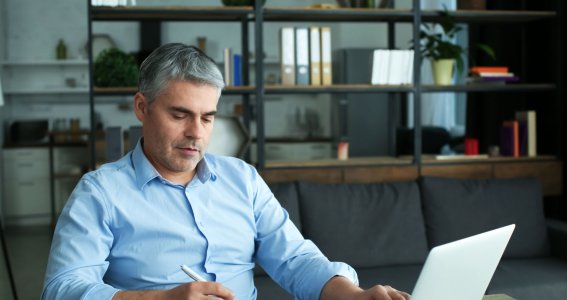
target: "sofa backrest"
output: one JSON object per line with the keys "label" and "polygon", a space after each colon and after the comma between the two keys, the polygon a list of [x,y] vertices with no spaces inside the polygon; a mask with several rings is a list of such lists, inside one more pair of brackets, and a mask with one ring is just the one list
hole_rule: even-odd
{"label": "sofa backrest", "polygon": [[428,251],[418,186],[416,182],[403,182],[376,184],[326,184],[299,182],[299,201],[302,227],[305,237],[312,240],[330,260],[347,262],[354,267],[369,267],[413,263],[422,263],[425,259]]}
{"label": "sofa backrest", "polygon": [[538,180],[534,178],[506,179],[472,180],[425,177],[420,180],[420,189],[422,194],[423,208],[429,246],[432,247],[503,226],[514,223],[516,228],[504,254],[503,258],[524,258],[544,256],[549,255],[549,249],[545,219],[543,209],[542,189]]}
{"label": "sofa backrest", "polygon": [[299,207],[299,203],[297,187],[297,182],[284,182],[282,183],[278,183],[270,184],[269,187],[276,198],[280,203],[283,208],[287,211],[291,220],[301,232],[302,230],[302,226],[300,216]]}

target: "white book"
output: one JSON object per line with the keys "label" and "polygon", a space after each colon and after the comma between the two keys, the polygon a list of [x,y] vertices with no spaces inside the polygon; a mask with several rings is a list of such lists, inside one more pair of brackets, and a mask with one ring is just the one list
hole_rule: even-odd
{"label": "white book", "polygon": [[224,51],[224,77],[225,85],[228,86],[232,86],[233,84],[233,61],[232,56],[233,58],[232,49],[230,48],[225,48]]}
{"label": "white book", "polygon": [[295,33],[293,27],[285,27],[281,28],[280,37],[280,48],[281,70],[281,75],[282,85],[295,85]]}
{"label": "white book", "polygon": [[516,119],[519,123],[520,131],[520,144],[521,152],[524,152],[526,156],[533,157],[537,156],[537,136],[536,129],[537,131],[536,120],[536,111],[531,110],[529,111],[518,111],[515,115]]}
{"label": "white book", "polygon": [[0,106],[3,106],[4,104],[3,92],[2,87],[2,79],[0,75]]}
{"label": "white book", "polygon": [[379,75],[379,79],[378,84],[388,84],[388,80],[390,71],[389,72],[390,67],[392,64],[390,56],[391,56],[391,51],[389,50],[384,50],[381,54],[382,58],[380,59],[385,62],[382,71]]}
{"label": "white book", "polygon": [[390,50],[390,64],[387,83],[391,85],[397,85],[401,84],[401,83],[405,69],[405,65],[404,61],[405,61],[403,52],[400,50]]}
{"label": "white book", "polygon": [[384,84],[383,79],[385,70],[387,69],[388,63],[385,59],[386,57],[385,52],[387,52],[390,50],[381,49],[377,49],[373,52],[372,75],[371,80],[371,84],[375,85]]}
{"label": "white book", "polygon": [[373,85],[377,85],[378,83],[378,77],[379,71],[381,64],[380,59],[379,61],[380,55],[379,54],[381,50],[379,49],[377,49],[373,51],[372,69],[371,78],[371,84]]}
{"label": "white book", "polygon": [[414,66],[414,50],[406,50],[407,59],[408,63],[407,68],[407,77],[405,81],[405,83],[411,85],[413,84]]}

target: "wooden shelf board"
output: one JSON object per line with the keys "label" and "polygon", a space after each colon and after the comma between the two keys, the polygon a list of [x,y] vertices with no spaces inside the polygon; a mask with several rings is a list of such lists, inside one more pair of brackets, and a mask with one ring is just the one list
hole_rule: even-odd
{"label": "wooden shelf board", "polygon": [[[340,167],[363,166],[400,166],[413,164],[413,156],[402,156],[398,157],[362,157],[350,158],[347,160],[327,159],[303,161],[266,161],[266,169],[279,168],[287,168]],[[515,163],[543,162],[546,161],[558,161],[557,157],[549,155],[543,155],[535,157],[496,157],[469,159],[436,160],[434,156],[424,155],[422,158],[422,166],[441,165],[470,164]]]}
{"label": "wooden shelf board", "polygon": [[265,94],[286,94],[299,93],[303,94],[308,93],[369,93],[392,92],[411,92],[414,90],[414,86],[404,85],[381,85],[359,84],[333,84],[335,85],[323,86],[312,86],[308,85],[304,86],[292,85],[288,86],[282,85],[265,85]]}
{"label": "wooden shelf board", "polygon": [[93,89],[94,95],[101,96],[105,96],[124,95],[133,95],[138,91],[137,87],[94,87]]}
{"label": "wooden shelf board", "polygon": [[[353,22],[374,22],[378,21],[391,22],[412,22],[414,17],[414,11],[406,9],[383,9],[349,8],[323,9],[321,8],[284,7],[280,8],[268,8],[264,9],[264,21],[317,21],[340,22],[348,21]],[[469,23],[488,23],[523,22],[554,18],[558,15],[553,11],[513,11],[491,10],[459,10],[449,12],[458,22]],[[439,16],[438,11],[421,11],[422,21],[427,22],[439,20]]]}
{"label": "wooden shelf board", "polygon": [[557,89],[557,86],[554,84],[543,83],[539,84],[519,83],[515,83],[511,84],[500,85],[478,84],[452,85],[440,86],[442,85],[422,85],[422,93],[453,92],[528,92],[553,91]]}
{"label": "wooden shelf board", "polygon": [[[98,96],[105,96],[126,95],[134,95],[138,91],[138,87],[94,87],[94,94]],[[223,94],[250,94],[255,92],[254,87],[248,86],[228,86],[223,90]]]}
{"label": "wooden shelf board", "polygon": [[149,6],[117,7],[94,6],[91,9],[91,15],[93,20],[110,21],[131,21],[150,20],[173,21],[239,21],[247,19],[249,15],[253,12],[252,6],[234,6],[230,7],[218,6],[204,7],[194,6]]}
{"label": "wooden shelf board", "polygon": [[474,164],[475,163],[507,163],[530,162],[553,161],[557,160],[557,157],[549,155],[542,155],[534,157],[520,156],[522,157],[511,157],[503,156],[483,158],[467,158],[465,157],[446,160],[447,159],[437,159],[433,156],[429,155],[422,155],[422,165],[446,165],[468,163]]}
{"label": "wooden shelf board", "polygon": [[7,67],[40,67],[44,66],[47,67],[56,66],[54,67],[63,66],[84,66],[84,67],[88,66],[88,60],[68,59],[70,60],[36,60],[14,61],[0,61],[0,65]]}
{"label": "wooden shelf board", "polygon": [[410,165],[414,161],[410,158],[380,157],[358,157],[356,158],[350,158],[347,160],[327,159],[304,161],[266,161],[266,169],[277,168],[297,168],[330,167],[338,167],[361,166],[373,166],[380,165],[384,166],[405,165]]}
{"label": "wooden shelf board", "polygon": [[86,88],[70,88],[63,87],[59,88],[47,88],[21,89],[4,89],[4,93],[8,95],[26,95],[49,94],[88,94],[89,90]]}
{"label": "wooden shelf board", "polygon": [[[250,6],[235,6],[231,7],[219,6],[151,6],[119,7],[92,6],[91,13],[93,20],[111,20],[136,21],[140,20],[185,21],[230,21],[253,20],[254,9]],[[347,21],[354,22],[374,22],[379,21],[412,22],[414,15],[413,10],[403,9],[378,9],[356,8],[333,8],[329,9],[321,8],[291,7],[279,7],[275,8],[264,8],[263,17],[265,21],[318,21],[341,22]],[[523,22],[554,18],[557,16],[556,12],[550,11],[507,11],[485,10],[459,10],[450,12],[459,22],[474,23],[480,23],[493,22],[497,23],[510,22]],[[422,20],[426,22],[440,19],[437,11],[422,11]]]}

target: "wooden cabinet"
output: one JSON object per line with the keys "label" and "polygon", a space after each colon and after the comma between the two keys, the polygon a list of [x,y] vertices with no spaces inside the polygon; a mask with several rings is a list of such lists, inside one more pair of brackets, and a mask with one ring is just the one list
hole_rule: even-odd
{"label": "wooden cabinet", "polygon": [[5,218],[9,222],[15,219],[21,219],[27,223],[47,223],[50,216],[50,190],[49,151],[47,147],[39,147],[37,148],[16,148],[4,149],[3,154],[4,169],[2,186],[4,193],[3,197],[4,201],[4,205],[3,209]]}

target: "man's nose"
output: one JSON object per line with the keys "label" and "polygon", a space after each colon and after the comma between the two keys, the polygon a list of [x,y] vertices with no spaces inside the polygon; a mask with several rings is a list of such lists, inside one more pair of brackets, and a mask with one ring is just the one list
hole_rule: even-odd
{"label": "man's nose", "polygon": [[197,139],[201,138],[203,130],[203,128],[199,118],[189,118],[185,125],[184,132],[184,136],[192,138]]}

